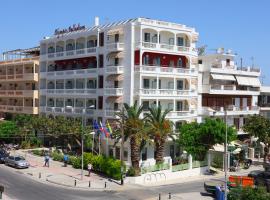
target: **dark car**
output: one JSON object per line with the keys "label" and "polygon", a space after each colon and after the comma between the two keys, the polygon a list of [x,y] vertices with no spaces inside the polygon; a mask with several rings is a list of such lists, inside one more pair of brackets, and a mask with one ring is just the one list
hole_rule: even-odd
{"label": "dark car", "polygon": [[5,150],[1,149],[0,150],[0,163],[5,163],[6,156],[7,158],[9,155]]}
{"label": "dark car", "polygon": [[267,192],[270,192],[270,172],[260,171],[254,171],[248,174],[249,177],[253,177],[254,179],[254,184],[257,186],[265,186],[267,190]]}
{"label": "dark car", "polygon": [[16,168],[27,168],[29,167],[29,163],[21,156],[8,156],[5,160],[5,164]]}

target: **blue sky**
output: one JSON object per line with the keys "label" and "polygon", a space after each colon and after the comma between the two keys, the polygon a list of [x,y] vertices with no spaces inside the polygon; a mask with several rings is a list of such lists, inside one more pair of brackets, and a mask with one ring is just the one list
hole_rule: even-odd
{"label": "blue sky", "polygon": [[32,47],[37,45],[42,37],[51,35],[56,28],[65,28],[75,23],[88,26],[93,25],[95,16],[100,16],[100,23],[111,22],[116,20],[139,17],[146,17],[185,24],[196,28],[200,35],[198,45],[207,45],[210,52],[219,47],[223,47],[226,49],[232,49],[237,53],[239,58],[242,57],[244,65],[251,65],[252,61],[251,57],[254,57],[254,64],[261,67],[264,75],[264,83],[270,85],[270,22],[270,1],[266,0],[200,0],[195,1],[181,0],[101,0],[97,1],[85,0],[11,0],[1,2],[0,9],[1,28],[0,35],[0,52],[11,49]]}

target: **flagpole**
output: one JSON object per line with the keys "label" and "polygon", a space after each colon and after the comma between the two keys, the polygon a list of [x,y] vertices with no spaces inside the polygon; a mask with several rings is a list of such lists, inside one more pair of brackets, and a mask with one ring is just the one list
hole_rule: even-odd
{"label": "flagpole", "polygon": [[99,156],[100,154],[100,133],[99,135]]}
{"label": "flagpole", "polygon": [[95,139],[94,141],[95,137],[95,131],[93,135],[92,148],[92,154],[94,154],[94,147]]}

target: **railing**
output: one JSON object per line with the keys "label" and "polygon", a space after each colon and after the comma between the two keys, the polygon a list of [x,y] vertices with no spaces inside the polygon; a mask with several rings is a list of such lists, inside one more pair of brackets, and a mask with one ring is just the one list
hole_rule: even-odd
{"label": "railing", "polygon": [[138,49],[139,48],[141,47],[153,49],[162,49],[167,51],[184,52],[193,52],[193,53],[197,52],[196,48],[193,48],[185,46],[181,46],[173,45],[164,43],[160,43],[144,42],[139,42],[139,44],[137,44]]}
{"label": "railing", "polygon": [[239,72],[254,72],[259,73],[261,72],[260,68],[248,67],[238,67],[235,65],[224,65],[221,63],[217,63],[219,64],[214,64],[211,66],[211,70],[212,68],[214,73],[216,70],[221,71],[223,72],[221,73],[225,73],[228,72],[226,73]]}
{"label": "railing", "polygon": [[247,87],[246,88],[246,89],[239,88],[235,85],[225,85],[213,84],[215,85],[210,85],[210,89],[213,90],[220,90],[225,91],[223,90],[229,91],[244,92],[244,91],[251,92],[259,92],[259,88]]}
{"label": "railing", "polygon": [[105,95],[113,95],[111,96],[116,95],[123,95],[123,88],[105,88]]}
{"label": "railing", "polygon": [[177,67],[171,67],[155,66],[141,65],[143,66],[136,65],[135,67],[135,71],[137,72],[146,73],[150,73],[167,74],[174,74],[172,75],[179,74],[186,74],[184,75],[191,74],[195,74],[195,70],[193,67],[192,69],[188,68],[182,68],[175,66]]}
{"label": "railing", "polygon": [[64,95],[83,95],[96,94],[97,89],[46,89],[42,90],[41,91],[41,92],[46,91],[47,93],[47,94]]}
{"label": "railing", "polygon": [[96,111],[95,109],[87,109],[83,107],[73,107],[69,108],[65,107],[55,107],[51,106],[53,107],[43,107],[42,110],[44,110],[46,112],[54,113],[58,114],[57,113],[68,114],[72,114],[83,115],[81,114],[93,115],[97,112]]}
{"label": "railing", "polygon": [[189,163],[183,163],[185,164],[173,165],[172,168],[172,172],[183,171],[184,170],[188,170],[189,168]]}
{"label": "railing", "polygon": [[83,69],[71,70],[55,71],[45,72],[41,72],[41,76],[45,74],[49,77],[55,76],[59,76],[74,75],[92,74],[96,74],[98,69],[96,68],[92,68],[88,69]]}
{"label": "railing", "polygon": [[0,96],[4,95],[5,96],[34,96],[32,95],[37,94],[38,91],[36,90],[0,90]]}
{"label": "railing", "polygon": [[92,53],[96,53],[96,47],[89,47],[91,48],[76,49],[65,51],[58,52],[54,53],[47,53],[47,57],[49,58],[60,57],[66,56],[69,57],[67,56],[82,55]]}
{"label": "railing", "polygon": [[207,161],[206,160],[204,161],[193,161],[192,164],[192,168],[195,168],[204,167],[208,165]]}
{"label": "railing", "polygon": [[195,91],[189,90],[182,90],[166,89],[139,89],[138,93],[142,95],[157,95],[174,96],[185,96],[194,95],[195,93]]}
{"label": "railing", "polygon": [[9,74],[5,75],[0,75],[0,79],[3,80],[8,80],[15,79],[15,80],[19,79],[34,80],[38,78],[38,73],[25,73],[23,74],[19,74],[7,75]]}
{"label": "railing", "polygon": [[10,112],[14,113],[18,112],[21,113],[34,114],[38,114],[38,107],[24,106],[20,106],[4,105],[0,105],[0,110],[3,112]]}
{"label": "railing", "polygon": [[37,56],[33,57],[25,58],[22,58],[9,60],[5,61],[7,60],[1,61],[0,65],[4,65],[9,64],[13,63],[11,64],[15,63],[28,62],[35,61],[39,61],[39,57]]}
{"label": "railing", "polygon": [[163,163],[165,164],[159,164],[147,167],[141,167],[141,174],[143,174],[151,172],[166,170],[169,170],[170,169],[170,165],[167,163]]}
{"label": "railing", "polygon": [[176,111],[172,111],[167,114],[168,119],[169,118],[182,117],[186,117],[191,115],[195,113],[195,110],[191,110],[187,109],[187,110]]}
{"label": "railing", "polygon": [[108,73],[123,73],[124,69],[124,67],[122,66],[107,66],[105,70],[107,74]]}
{"label": "railing", "polygon": [[115,43],[108,43],[106,44],[106,48],[109,50],[123,50],[124,48],[124,43],[117,42]]}

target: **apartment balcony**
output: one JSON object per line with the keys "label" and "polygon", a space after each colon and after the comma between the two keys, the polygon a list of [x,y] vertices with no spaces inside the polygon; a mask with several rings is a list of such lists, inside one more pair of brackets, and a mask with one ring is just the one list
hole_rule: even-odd
{"label": "apartment balcony", "polygon": [[140,48],[157,51],[162,51],[178,53],[185,54],[197,55],[197,49],[195,48],[184,46],[180,46],[167,44],[147,42],[141,42],[137,44],[137,48]]}
{"label": "apartment balcony", "polygon": [[108,74],[123,74],[124,70],[124,67],[122,66],[108,66],[105,68],[105,72]]}
{"label": "apartment balcony", "polygon": [[256,76],[258,76],[257,77],[261,75],[261,72],[260,68],[250,67],[238,67],[235,65],[228,65],[216,64],[211,66],[210,71],[212,73],[219,73],[226,74],[239,75]]}
{"label": "apartment balcony", "polygon": [[117,42],[115,43],[106,43],[106,47],[107,51],[123,51],[124,49],[124,43]]}
{"label": "apartment balcony", "polygon": [[34,107],[20,106],[3,105],[2,105],[0,105],[0,112],[16,113],[27,114],[38,114],[38,107]]}
{"label": "apartment balcony", "polygon": [[49,60],[68,59],[74,57],[82,56],[87,56],[91,55],[96,54],[96,51],[97,47],[89,47],[91,48],[77,49],[67,51],[57,52],[56,52],[44,54],[40,56],[41,60],[45,60],[49,59]]}
{"label": "apartment balcony", "polygon": [[26,73],[22,74],[10,74],[0,75],[0,81],[38,81],[38,73]]}
{"label": "apartment balcony", "polygon": [[183,119],[191,117],[196,117],[197,115],[196,110],[188,109],[189,110],[176,111],[172,111],[168,113],[167,118],[170,119],[180,119],[184,118]]}
{"label": "apartment balcony", "polygon": [[148,66],[144,65],[142,66],[136,65],[135,68],[135,72],[145,74],[155,74],[169,76],[167,75],[176,76],[197,76],[198,74],[195,68],[182,68],[170,67],[152,66]]}
{"label": "apartment balcony", "polygon": [[45,113],[49,113],[57,115],[82,115],[93,116],[91,117],[98,115],[98,116],[102,116],[103,114],[103,112],[95,109],[86,109],[82,107],[50,107],[42,106],[44,107],[40,107],[40,112]]}
{"label": "apartment balcony", "polygon": [[120,110],[116,110],[108,108],[109,109],[105,109],[105,117],[110,118],[117,118],[116,114],[119,112],[120,112]]}
{"label": "apartment balcony", "polygon": [[123,94],[123,88],[105,88],[105,90],[104,94],[107,96],[122,96]]}
{"label": "apartment balcony", "polygon": [[217,107],[202,107],[202,109],[200,113],[201,115],[210,116],[224,116],[225,114],[225,112],[227,112],[227,115],[250,115],[259,114],[260,109],[259,108],[258,106],[243,106],[245,107],[229,106],[227,109],[227,111],[225,111],[225,109],[224,107],[220,107],[216,106]]}
{"label": "apartment balcony", "polygon": [[196,96],[197,94],[195,90],[183,90],[165,89],[140,89],[137,91],[137,95],[144,96],[151,96],[166,97],[170,96],[171,97],[178,97],[182,96],[183,97],[187,97]]}
{"label": "apartment balcony", "polygon": [[56,96],[77,96],[75,95],[84,96],[95,95],[97,93],[97,89],[41,89],[40,92],[41,95]]}
{"label": "apartment balcony", "polygon": [[56,71],[44,72],[40,72],[40,77],[43,78],[51,79],[64,78],[62,77],[69,78],[74,78],[74,77],[78,78],[82,78],[91,76],[92,77],[96,77],[97,72],[101,69],[94,68],[90,68],[92,69],[86,69],[70,70]]}
{"label": "apartment balcony", "polygon": [[205,93],[216,94],[233,95],[259,95],[260,93],[259,89],[256,89],[248,86],[246,90],[242,90],[238,89],[236,85],[204,85],[203,88],[203,92]]}
{"label": "apartment balcony", "polygon": [[0,90],[0,97],[23,97],[38,98],[38,90]]}

